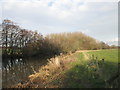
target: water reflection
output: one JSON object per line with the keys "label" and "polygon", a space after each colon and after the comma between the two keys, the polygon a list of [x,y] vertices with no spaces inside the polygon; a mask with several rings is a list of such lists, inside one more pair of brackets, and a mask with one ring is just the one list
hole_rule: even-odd
{"label": "water reflection", "polygon": [[20,58],[18,59],[13,59],[3,60],[2,65],[2,84],[3,88],[5,88],[18,83],[21,82],[26,81],[28,76],[29,76],[29,75],[34,73],[34,70],[37,71],[39,70],[40,66],[44,65],[45,63],[46,65],[47,60],[43,60],[42,58],[42,60],[36,59],[32,60],[34,59],[24,59]]}

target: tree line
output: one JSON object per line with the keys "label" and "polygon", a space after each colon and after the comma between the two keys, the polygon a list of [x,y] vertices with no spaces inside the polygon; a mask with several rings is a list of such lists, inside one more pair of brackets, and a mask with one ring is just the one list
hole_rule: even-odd
{"label": "tree line", "polygon": [[107,49],[111,47],[103,42],[98,41],[91,37],[84,34],[80,32],[67,33],[51,34],[45,36],[44,38],[42,34],[41,34],[36,31],[29,30],[27,29],[23,29],[18,25],[12,21],[7,19],[6,19],[4,20],[3,20],[1,25],[0,26],[2,27],[1,34],[2,32],[1,41],[0,40],[1,44],[0,46],[2,47],[2,54],[3,58],[13,57],[44,57],[48,56],[59,55],[61,53],[65,53],[74,52],[78,50],[86,50],[84,49],[90,50],[103,49]]}
{"label": "tree line", "polygon": [[2,34],[1,37],[0,45],[2,48],[2,54],[3,58],[14,57],[12,58],[17,57],[19,57],[36,56],[39,54],[41,54],[41,56],[44,54],[49,54],[47,53],[51,51],[49,50],[56,51],[57,51],[56,46],[51,44],[46,38],[43,38],[43,35],[39,33],[36,31],[29,30],[25,29],[23,29],[17,25],[17,24],[10,20],[6,19],[4,20],[3,21],[1,25],[2,28],[1,33]]}

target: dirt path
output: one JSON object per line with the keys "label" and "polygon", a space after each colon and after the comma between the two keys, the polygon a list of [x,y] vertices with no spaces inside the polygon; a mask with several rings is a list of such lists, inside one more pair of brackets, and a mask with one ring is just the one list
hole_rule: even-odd
{"label": "dirt path", "polygon": [[91,52],[100,51],[102,50],[80,50],[78,51],[75,52]]}
{"label": "dirt path", "polygon": [[77,53],[81,53],[79,52],[83,53],[84,57],[85,60],[89,60],[90,57],[88,53],[87,55],[87,52],[91,52],[102,51],[100,50],[81,50],[74,52]]}
{"label": "dirt path", "polygon": [[89,60],[89,57],[87,53],[85,52],[83,52],[83,53],[85,60]]}

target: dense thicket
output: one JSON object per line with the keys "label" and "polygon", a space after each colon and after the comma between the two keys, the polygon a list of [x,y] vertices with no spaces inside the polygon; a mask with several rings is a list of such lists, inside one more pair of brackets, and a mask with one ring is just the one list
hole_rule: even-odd
{"label": "dense thicket", "polygon": [[74,52],[78,50],[83,50],[87,49],[91,50],[96,49],[104,49],[109,48],[109,46],[103,42],[100,42],[91,37],[84,34],[80,32],[67,33],[53,34],[48,35],[45,37],[44,37],[39,33],[37,31],[33,31],[25,29],[23,29],[16,24],[10,20],[3,20],[2,25],[1,23],[2,28],[2,32],[1,43],[3,53],[3,57],[17,57],[21,56],[28,57],[36,57],[34,56],[40,57],[56,55],[62,53]]}
{"label": "dense thicket", "polygon": [[59,49],[60,47],[62,51],[66,53],[67,52],[71,52],[69,51],[74,52],[77,50],[87,50],[85,49],[89,50],[104,49],[110,48],[109,47],[109,46],[103,42],[98,41],[91,37],[86,35],[81,32],[74,32],[72,33],[67,33],[53,34],[47,35],[47,37],[49,40],[50,41],[54,44],[59,46]]}
{"label": "dense thicket", "polygon": [[52,43],[46,38],[42,38],[38,40],[37,41],[37,42],[27,44],[26,47],[25,46],[23,50],[24,54],[23,52],[24,56],[31,57],[29,56],[36,57],[44,57],[42,58],[47,57],[52,57],[52,56],[60,54],[61,50],[60,52],[61,48],[60,50],[59,46],[57,46],[57,45]]}

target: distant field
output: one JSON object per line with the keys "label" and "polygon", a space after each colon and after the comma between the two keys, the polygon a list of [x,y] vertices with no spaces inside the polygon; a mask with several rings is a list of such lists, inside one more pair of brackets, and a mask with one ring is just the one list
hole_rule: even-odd
{"label": "distant field", "polygon": [[[99,59],[97,60],[104,59],[104,60],[109,62],[116,63],[117,65],[118,61],[118,50],[116,49],[112,49],[114,50],[104,50],[93,52],[89,52],[87,53],[92,55],[93,53],[94,57],[97,57]],[[119,51],[119,53],[120,53],[120,52]]]}
{"label": "distant field", "polygon": [[[88,87],[97,88],[104,87],[102,88],[109,87],[118,87],[118,83],[117,80],[111,81],[110,83],[112,84],[108,85],[106,81],[108,80],[115,75],[118,70],[118,51],[117,49],[115,50],[105,50],[85,52],[77,53],[76,56],[78,59],[76,62],[70,64],[73,65],[73,68],[67,72],[67,76],[68,76],[65,81],[66,81],[67,85],[65,86],[69,87],[73,87],[84,88]],[[104,61],[101,60],[104,59]],[[67,83],[68,82],[70,83]]]}

